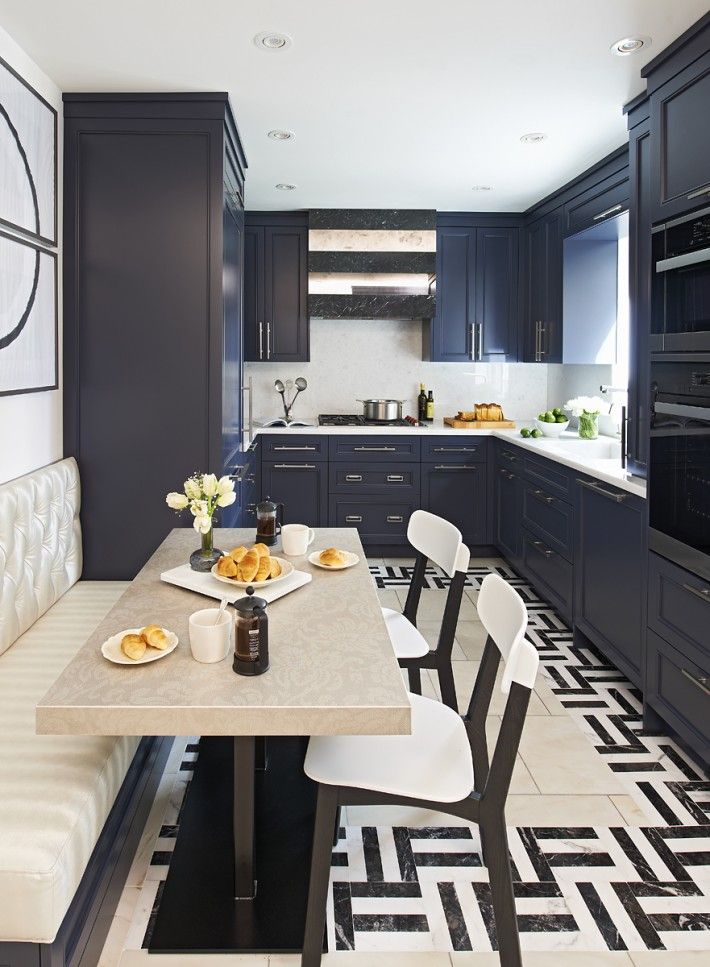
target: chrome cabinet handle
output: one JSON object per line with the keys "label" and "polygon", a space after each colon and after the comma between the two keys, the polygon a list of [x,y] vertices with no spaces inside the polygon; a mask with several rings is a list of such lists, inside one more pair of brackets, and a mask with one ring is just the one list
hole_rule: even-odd
{"label": "chrome cabinet handle", "polygon": [[538,361],[542,362],[545,355],[547,355],[547,350],[543,349],[544,342],[547,331],[547,327],[543,325],[543,321],[540,321],[540,340],[539,359]]}
{"label": "chrome cabinet handle", "polygon": [[362,475],[358,474],[346,474],[345,479],[348,482],[357,482],[362,481]]}
{"label": "chrome cabinet handle", "polygon": [[477,467],[473,466],[462,465],[435,465],[433,470],[452,470],[469,471],[473,471],[477,470]]}
{"label": "chrome cabinet handle", "polygon": [[689,201],[697,197],[701,197],[704,195],[710,194],[710,184],[705,186],[690,193],[686,196]]}
{"label": "chrome cabinet handle", "polygon": [[387,515],[387,523],[403,523],[403,516],[399,515]]}
{"label": "chrome cabinet handle", "polygon": [[537,540],[528,540],[528,543],[547,558],[553,557],[554,553],[551,549],[547,548],[541,541]]}
{"label": "chrome cabinet handle", "polygon": [[267,360],[269,360],[271,356],[271,326],[269,322],[267,322],[266,327],[266,338],[267,356]]}
{"label": "chrome cabinet handle", "polygon": [[316,469],[316,466],[311,464],[287,464],[283,463],[281,464],[274,464],[274,469]]}
{"label": "chrome cabinet handle", "polygon": [[555,498],[546,494],[541,490],[537,489],[532,491],[533,495],[538,499],[550,505],[554,502]]}
{"label": "chrome cabinet handle", "polygon": [[702,589],[696,588],[687,584],[682,584],[683,589],[693,594],[702,600],[707,601],[705,602],[710,603],[710,589]]}
{"label": "chrome cabinet handle", "polygon": [[623,204],[619,203],[593,216],[594,221],[602,219],[615,212],[622,211],[622,205]]}
{"label": "chrome cabinet handle", "polygon": [[395,452],[397,447],[389,446],[384,446],[380,447],[372,446],[357,446],[353,448],[354,451],[363,452]]}
{"label": "chrome cabinet handle", "polygon": [[388,474],[386,478],[387,482],[403,482],[404,478],[403,474]]}
{"label": "chrome cabinet handle", "polygon": [[470,324],[469,327],[470,349],[469,354],[471,360],[475,362],[475,333],[474,324]]}
{"label": "chrome cabinet handle", "polygon": [[618,503],[622,503],[628,495],[624,493],[619,493],[607,490],[600,485],[593,482],[589,482],[577,477],[577,482],[582,486]]}
{"label": "chrome cabinet handle", "polygon": [[515,479],[515,474],[509,471],[504,469],[500,469],[499,473],[507,479],[510,480]]}
{"label": "chrome cabinet handle", "polygon": [[697,678],[684,668],[681,668],[682,674],[707,695],[710,696],[710,688],[708,688],[708,684],[709,680],[708,677],[704,676]]}
{"label": "chrome cabinet handle", "polygon": [[478,336],[478,344],[476,354],[476,360],[481,362],[482,358],[483,330],[483,326],[482,323],[477,323],[475,328]]}
{"label": "chrome cabinet handle", "polygon": [[473,453],[477,451],[477,447],[463,447],[459,448],[451,447],[435,447],[432,452],[439,453]]}
{"label": "chrome cabinet handle", "polygon": [[263,323],[259,321],[258,325],[259,337],[259,359],[262,360],[263,358]]}
{"label": "chrome cabinet handle", "polygon": [[671,270],[685,267],[710,261],[710,248],[703,248],[659,260],[655,264],[655,269],[656,273],[662,273]]}
{"label": "chrome cabinet handle", "polygon": [[271,447],[273,451],[316,451],[317,448],[314,446],[289,446],[280,445]]}
{"label": "chrome cabinet handle", "polygon": [[519,457],[507,451],[501,451],[501,456],[511,462],[517,462]]}
{"label": "chrome cabinet handle", "polygon": [[362,516],[356,515],[348,515],[344,518],[346,522],[352,522],[357,523],[362,522]]}

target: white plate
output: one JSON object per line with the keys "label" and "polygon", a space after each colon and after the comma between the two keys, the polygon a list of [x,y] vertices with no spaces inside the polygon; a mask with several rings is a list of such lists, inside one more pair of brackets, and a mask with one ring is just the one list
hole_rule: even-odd
{"label": "white plate", "polygon": [[281,574],[275,578],[270,578],[262,582],[252,581],[248,582],[238,581],[232,578],[221,575],[217,573],[217,563],[212,567],[211,572],[214,578],[224,583],[244,589],[251,586],[255,588],[260,588],[270,586],[291,574],[295,567],[289,562],[281,558],[276,557],[272,557],[273,560],[277,560],[281,566]]}
{"label": "white plate", "polygon": [[344,564],[334,565],[327,565],[320,560],[320,555],[323,551],[313,551],[308,558],[309,562],[315,566],[328,570],[335,571],[349,568],[359,563],[360,558],[357,554],[346,551],[341,551],[345,559]]}
{"label": "white plate", "polygon": [[114,663],[124,665],[139,665],[153,662],[162,658],[174,651],[178,644],[178,638],[176,634],[164,628],[162,629],[168,637],[169,642],[166,649],[160,650],[149,646],[143,658],[136,660],[131,659],[125,655],[121,649],[121,642],[124,636],[131,634],[141,634],[142,627],[122,630],[106,640],[101,647],[101,652],[106,659]]}

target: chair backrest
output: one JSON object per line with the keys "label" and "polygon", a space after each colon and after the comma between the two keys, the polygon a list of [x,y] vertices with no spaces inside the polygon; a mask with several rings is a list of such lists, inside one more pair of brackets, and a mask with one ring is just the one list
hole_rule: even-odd
{"label": "chair backrest", "polygon": [[74,458],[55,463],[0,486],[0,656],[80,578],[82,566],[81,534],[79,521],[80,491],[78,467]]}
{"label": "chair backrest", "polygon": [[[526,606],[516,590],[497,574],[488,574],[482,583],[477,602],[478,615],[488,635],[465,720],[473,759],[476,793],[484,798],[494,800],[502,806],[507,796],[529,700],[539,665],[539,657],[533,645],[524,638],[528,619]],[[485,727],[501,657],[505,663],[500,688],[508,697],[490,768]]]}
{"label": "chair backrest", "polygon": [[415,549],[442,568],[449,577],[453,577],[455,572],[467,572],[470,555],[468,548],[463,543],[461,532],[454,524],[438,516],[424,510],[416,510],[410,517],[406,538]]}

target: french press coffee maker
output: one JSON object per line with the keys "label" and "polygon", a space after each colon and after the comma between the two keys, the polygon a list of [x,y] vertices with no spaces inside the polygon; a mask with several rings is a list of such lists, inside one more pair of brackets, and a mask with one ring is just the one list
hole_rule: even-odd
{"label": "french press coffee maker", "polygon": [[267,600],[254,595],[254,588],[250,585],[246,590],[246,597],[237,600],[235,604],[235,651],[232,669],[238,674],[249,676],[255,676],[263,673],[269,668]]}
{"label": "french press coffee maker", "polygon": [[[256,505],[256,517],[257,523],[256,540],[268,546],[276,545],[283,521],[283,503],[276,503],[267,497]],[[281,509],[279,518],[279,508]]]}

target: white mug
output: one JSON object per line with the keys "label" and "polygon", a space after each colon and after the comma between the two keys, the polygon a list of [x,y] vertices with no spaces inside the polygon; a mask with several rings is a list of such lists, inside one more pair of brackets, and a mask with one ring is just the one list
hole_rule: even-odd
{"label": "white mug", "polygon": [[219,608],[198,610],[189,616],[189,637],[192,656],[198,661],[205,663],[211,663],[223,661],[230,648],[232,635],[233,617],[229,610],[223,611],[216,625],[215,622],[219,614]]}
{"label": "white mug", "polygon": [[281,538],[283,550],[286,555],[293,556],[300,556],[305,555],[307,549],[313,542],[315,538],[314,530],[303,524],[283,524],[281,530]]}

